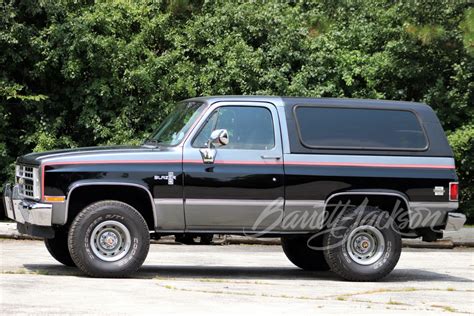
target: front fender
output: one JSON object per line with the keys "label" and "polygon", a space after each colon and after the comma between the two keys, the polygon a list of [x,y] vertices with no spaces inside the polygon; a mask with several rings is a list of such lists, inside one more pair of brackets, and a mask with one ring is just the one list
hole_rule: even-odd
{"label": "front fender", "polygon": [[150,200],[150,205],[152,206],[154,223],[157,222],[155,205],[154,200],[149,188],[145,183],[138,181],[109,180],[105,181],[98,179],[90,179],[88,180],[81,180],[71,183],[68,188],[66,196],[65,201],[62,205],[57,204],[53,212],[54,214],[53,219],[54,217],[53,223],[62,225],[67,224],[70,205],[71,198],[77,188],[87,186],[126,186],[138,188],[145,191]]}

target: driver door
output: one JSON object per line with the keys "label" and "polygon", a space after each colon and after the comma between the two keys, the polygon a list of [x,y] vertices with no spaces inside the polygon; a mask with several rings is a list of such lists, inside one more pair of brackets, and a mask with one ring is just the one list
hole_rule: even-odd
{"label": "driver door", "polygon": [[[184,186],[186,231],[193,231],[248,231],[279,227],[282,218],[283,210],[284,185],[281,137],[279,119],[275,106],[267,103],[235,102],[223,102],[212,105],[207,111],[206,117],[185,143],[183,154]],[[205,148],[212,132],[218,129],[227,129],[229,141],[227,145],[216,148],[213,162],[205,163],[199,149]],[[261,214],[266,209],[271,211],[267,214]]]}

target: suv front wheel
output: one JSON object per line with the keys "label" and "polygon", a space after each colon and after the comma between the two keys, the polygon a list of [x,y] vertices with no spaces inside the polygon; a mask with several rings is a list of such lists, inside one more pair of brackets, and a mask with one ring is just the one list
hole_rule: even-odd
{"label": "suv front wheel", "polygon": [[138,270],[146,258],[149,250],[150,239],[148,227],[142,215],[135,209],[126,203],[111,200],[97,202],[88,206],[77,215],[73,222],[69,231],[68,245],[71,256],[78,268],[88,275],[96,277],[126,277]]}

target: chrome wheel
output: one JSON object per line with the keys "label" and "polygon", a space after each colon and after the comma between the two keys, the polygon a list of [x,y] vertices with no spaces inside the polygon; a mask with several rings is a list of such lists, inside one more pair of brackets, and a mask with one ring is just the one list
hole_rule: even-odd
{"label": "chrome wheel", "polygon": [[381,231],[372,226],[366,225],[354,228],[350,233],[347,239],[346,244],[347,252],[353,261],[361,265],[370,265],[376,262],[383,256],[385,248],[385,241]]}
{"label": "chrome wheel", "polygon": [[110,262],[122,259],[128,252],[131,246],[131,237],[128,228],[120,222],[113,220],[110,220],[99,223],[92,232],[90,240],[90,245],[93,252],[99,259]]}

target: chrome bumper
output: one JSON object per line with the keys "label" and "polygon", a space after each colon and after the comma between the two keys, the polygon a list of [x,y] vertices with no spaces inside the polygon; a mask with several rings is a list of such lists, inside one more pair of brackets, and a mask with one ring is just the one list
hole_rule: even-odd
{"label": "chrome bumper", "polygon": [[448,213],[448,215],[445,230],[448,231],[457,231],[461,229],[466,221],[466,217],[464,214],[460,213]]}
{"label": "chrome bumper", "polygon": [[52,205],[25,200],[20,197],[18,191],[18,186],[12,186],[8,183],[4,188],[3,198],[7,217],[21,224],[28,224],[40,226],[52,226]]}

